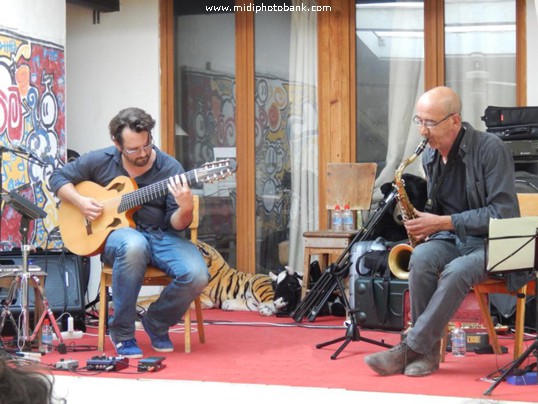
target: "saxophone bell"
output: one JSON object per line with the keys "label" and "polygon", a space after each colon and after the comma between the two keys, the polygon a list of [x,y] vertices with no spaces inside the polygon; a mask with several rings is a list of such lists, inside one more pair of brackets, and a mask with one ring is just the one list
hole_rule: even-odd
{"label": "saxophone bell", "polygon": [[409,270],[409,263],[411,254],[414,248],[408,244],[398,244],[391,249],[389,253],[388,260],[388,266],[391,272],[396,278],[406,280],[408,279],[410,271]]}
{"label": "saxophone bell", "polygon": [[[394,216],[395,221],[403,223],[408,219],[412,219],[416,218],[414,208],[409,199],[402,179],[402,175],[405,168],[415,160],[425,149],[428,139],[424,138],[417,147],[413,154],[400,165],[396,171],[395,175],[394,186],[397,192],[397,199],[401,221],[396,220],[397,214],[395,209]],[[420,242],[408,234],[409,244],[399,244],[395,246],[389,251],[388,264],[390,270],[393,275],[400,279],[408,279],[409,275],[409,265],[410,257],[415,245]]]}

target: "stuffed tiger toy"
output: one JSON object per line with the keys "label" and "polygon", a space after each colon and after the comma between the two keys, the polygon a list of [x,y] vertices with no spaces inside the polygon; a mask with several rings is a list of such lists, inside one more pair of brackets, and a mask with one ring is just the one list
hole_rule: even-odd
{"label": "stuffed tiger toy", "polygon": [[287,299],[281,298],[275,299],[275,285],[280,284],[284,285],[290,283],[282,282],[285,274],[279,275],[271,273],[270,275],[245,273],[230,267],[221,255],[216,249],[200,240],[195,243],[206,262],[210,276],[209,282],[200,296],[203,309],[218,308],[229,311],[258,311],[261,315],[270,316],[288,305]]}

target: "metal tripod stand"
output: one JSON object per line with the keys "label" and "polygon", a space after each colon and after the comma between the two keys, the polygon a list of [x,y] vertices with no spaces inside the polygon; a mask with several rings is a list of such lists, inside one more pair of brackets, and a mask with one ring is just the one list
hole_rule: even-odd
{"label": "metal tripod stand", "polygon": [[336,288],[338,288],[350,319],[350,323],[347,328],[345,336],[316,345],[317,349],[341,341],[345,341],[342,345],[330,358],[335,359],[346,346],[352,341],[363,341],[389,348],[392,346],[381,342],[361,337],[358,327],[356,317],[360,315],[360,309],[351,307],[341,280],[348,275],[351,264],[351,256],[350,252],[352,247],[356,242],[368,240],[373,231],[388,208],[392,206],[397,197],[397,193],[394,188],[393,191],[383,200],[379,204],[377,208],[365,225],[355,236],[351,242],[334,263],[331,264],[323,273],[312,289],[309,291],[303,300],[291,314],[291,318],[300,323],[307,314],[309,321],[314,321],[317,316],[321,311]]}
{"label": "metal tripod stand", "polygon": [[[44,293],[43,287],[40,283],[38,276],[29,272],[28,258],[31,247],[28,243],[28,233],[30,220],[45,217],[46,213],[39,208],[15,193],[10,193],[9,196],[4,196],[5,201],[21,214],[21,222],[20,226],[22,259],[22,271],[16,273],[10,286],[7,299],[3,303],[2,312],[0,320],[0,336],[5,324],[6,317],[10,319],[17,334],[17,340],[19,349],[30,348],[30,344],[35,341],[40,331],[44,320],[47,316],[60,342],[58,347],[58,351],[65,354],[66,350],[61,333]],[[37,309],[37,302],[41,300],[43,307],[43,311],[39,319],[35,325],[33,333],[30,336],[29,317],[29,285],[34,288],[35,293],[36,311]],[[20,327],[18,327],[9,308],[15,297],[18,290],[20,292],[21,304],[21,310],[19,320]]]}
{"label": "metal tripod stand", "polygon": [[[344,287],[341,280],[342,275],[334,272],[335,268],[334,264],[332,264],[329,270],[334,277],[334,280],[340,293],[340,297],[343,301],[347,312],[349,315],[349,323],[347,327],[345,335],[316,345],[317,349],[343,341],[340,347],[330,356],[334,361],[350,342],[355,341],[363,341],[380,346],[388,348],[392,348],[392,345],[387,344],[382,341],[378,341],[360,336],[360,329],[357,324],[357,318],[360,314],[360,308],[352,309],[350,306],[349,300],[346,295]],[[346,272],[350,272],[347,269]]]}

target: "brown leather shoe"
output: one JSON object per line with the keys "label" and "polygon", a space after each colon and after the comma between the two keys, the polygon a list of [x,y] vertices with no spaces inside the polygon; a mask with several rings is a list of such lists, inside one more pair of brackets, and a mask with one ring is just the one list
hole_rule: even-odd
{"label": "brown leather shoe", "polygon": [[406,345],[405,342],[401,342],[401,343],[385,351],[367,355],[364,359],[365,363],[373,370],[380,375],[385,375],[402,374],[406,368],[406,366],[416,359],[421,356]]}
{"label": "brown leather shoe", "polygon": [[411,377],[420,377],[429,375],[433,372],[439,369],[440,357],[440,341],[434,345],[434,346],[431,352],[427,354],[421,355],[416,359],[408,365],[406,366],[404,374]]}

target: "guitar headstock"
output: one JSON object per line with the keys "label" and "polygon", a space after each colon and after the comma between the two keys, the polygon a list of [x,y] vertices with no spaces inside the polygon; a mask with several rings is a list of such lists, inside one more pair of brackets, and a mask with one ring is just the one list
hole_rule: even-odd
{"label": "guitar headstock", "polygon": [[216,161],[204,163],[197,171],[197,177],[200,182],[209,182],[209,183],[223,179],[231,175],[235,172],[237,168],[237,162],[233,159],[225,159]]}

